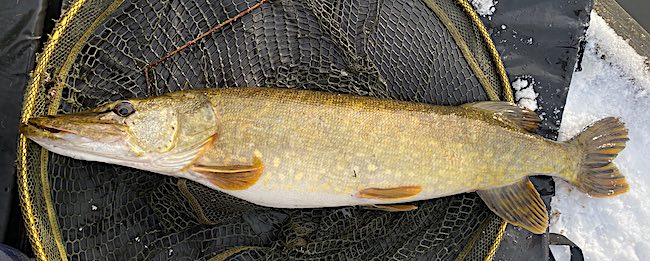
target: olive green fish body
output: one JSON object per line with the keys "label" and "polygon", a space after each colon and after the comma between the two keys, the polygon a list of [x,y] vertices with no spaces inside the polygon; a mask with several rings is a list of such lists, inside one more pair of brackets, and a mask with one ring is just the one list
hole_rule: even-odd
{"label": "olive green fish body", "polygon": [[[264,162],[264,172],[254,186],[244,191],[226,191],[262,205],[278,207],[319,207],[376,203],[393,203],[433,198],[509,185],[528,175],[561,173],[563,169],[578,168],[568,145],[551,141],[504,124],[489,113],[469,107],[445,107],[316,92],[303,92],[247,88],[216,91],[210,94],[210,99],[215,108],[218,121],[218,138],[198,162],[203,165],[250,165],[255,157]],[[414,197],[391,200],[356,198],[358,192],[366,188],[388,188],[420,185],[423,191]],[[280,200],[269,196],[271,193],[299,200]],[[348,200],[329,202],[330,197],[344,197]],[[297,193],[297,197],[290,197],[290,193]]]}

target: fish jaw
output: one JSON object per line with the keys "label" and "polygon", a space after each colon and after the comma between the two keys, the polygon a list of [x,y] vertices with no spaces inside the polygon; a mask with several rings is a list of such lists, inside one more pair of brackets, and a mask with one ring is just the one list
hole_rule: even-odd
{"label": "fish jaw", "polygon": [[81,160],[96,161],[129,166],[141,165],[142,153],[138,153],[137,149],[130,145],[128,141],[128,130],[124,125],[106,120],[101,120],[99,116],[88,113],[78,113],[80,114],[40,117],[30,119],[27,124],[22,125],[20,129],[23,135],[50,151],[62,155]]}

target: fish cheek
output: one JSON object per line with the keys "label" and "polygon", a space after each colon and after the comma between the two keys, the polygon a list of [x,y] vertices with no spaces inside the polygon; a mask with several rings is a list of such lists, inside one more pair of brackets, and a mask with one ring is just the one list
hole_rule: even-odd
{"label": "fish cheek", "polygon": [[126,123],[129,128],[133,141],[144,151],[163,153],[169,151],[174,148],[177,140],[179,125],[178,115],[172,109],[160,109],[162,110],[148,111],[145,113],[135,113],[126,119]]}

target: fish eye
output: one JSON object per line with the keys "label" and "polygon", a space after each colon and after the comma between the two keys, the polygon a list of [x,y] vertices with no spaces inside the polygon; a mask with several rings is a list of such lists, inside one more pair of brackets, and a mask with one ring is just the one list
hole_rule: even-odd
{"label": "fish eye", "polygon": [[135,110],[130,102],[126,101],[122,101],[113,108],[113,112],[118,115],[122,117],[126,117],[130,115],[135,112]]}

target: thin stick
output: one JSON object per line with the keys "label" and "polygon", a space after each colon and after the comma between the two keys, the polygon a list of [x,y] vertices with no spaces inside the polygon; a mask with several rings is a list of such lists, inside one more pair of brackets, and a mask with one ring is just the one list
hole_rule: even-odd
{"label": "thin stick", "polygon": [[151,95],[151,88],[149,76],[149,70],[155,67],[170,57],[178,53],[184,49],[194,44],[200,40],[205,37],[224,26],[240,18],[254,10],[258,8],[268,0],[260,0],[260,2],[245,10],[233,17],[228,19],[207,31],[196,38],[188,42],[182,46],[164,56],[164,57],[145,66],[144,70],[145,72],[145,78],[147,83],[148,91],[148,95]]}

